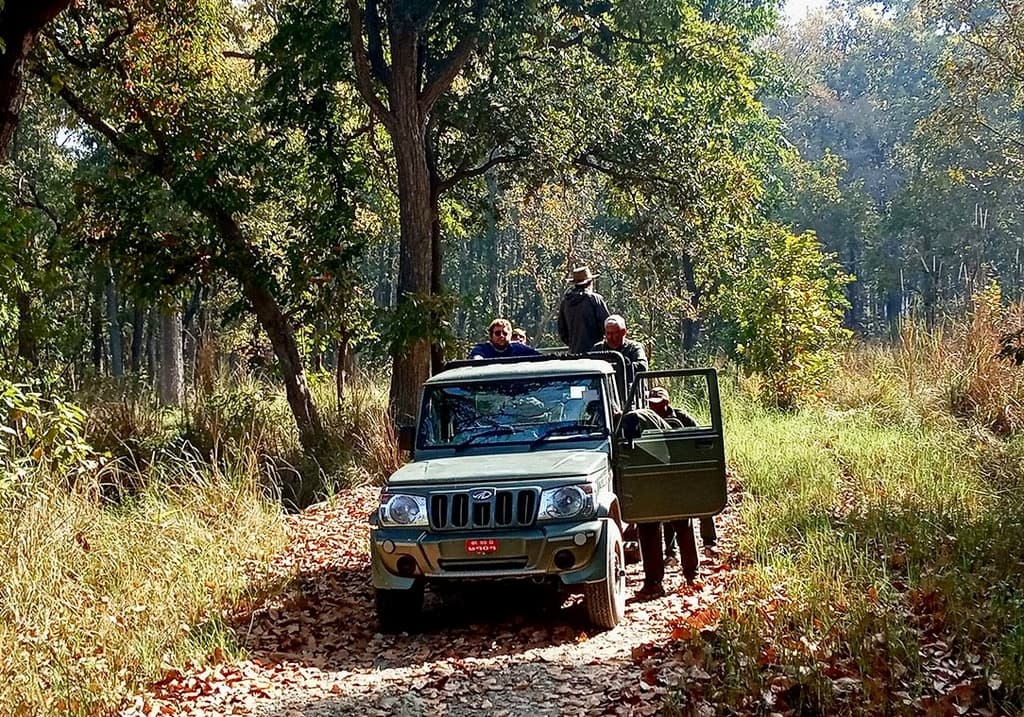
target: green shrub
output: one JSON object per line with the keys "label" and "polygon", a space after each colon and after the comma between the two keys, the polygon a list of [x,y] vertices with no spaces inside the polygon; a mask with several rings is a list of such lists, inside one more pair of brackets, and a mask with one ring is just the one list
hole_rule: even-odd
{"label": "green shrub", "polygon": [[782,408],[793,408],[819,389],[835,368],[839,350],[851,334],[841,326],[843,308],[847,305],[842,289],[852,278],[843,273],[832,256],[823,254],[819,243],[812,233],[796,235],[777,225],[765,225],[762,250],[745,258],[743,271],[725,285],[715,300],[715,313],[730,327],[731,353],[746,370],[761,375],[759,395],[766,404]]}
{"label": "green shrub", "polygon": [[26,385],[13,383],[5,379],[0,379],[0,485],[0,494],[12,490],[27,490],[26,483],[33,472],[43,470],[71,484],[80,476],[94,471],[98,466],[101,458],[84,438],[85,413],[80,407],[56,397],[46,399]]}

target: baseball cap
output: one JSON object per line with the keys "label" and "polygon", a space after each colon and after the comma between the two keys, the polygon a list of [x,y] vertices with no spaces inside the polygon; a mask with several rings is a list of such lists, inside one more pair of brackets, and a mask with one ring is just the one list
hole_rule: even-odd
{"label": "baseball cap", "polygon": [[669,399],[669,394],[666,388],[659,386],[650,389],[647,398],[649,403],[656,403],[667,402]]}

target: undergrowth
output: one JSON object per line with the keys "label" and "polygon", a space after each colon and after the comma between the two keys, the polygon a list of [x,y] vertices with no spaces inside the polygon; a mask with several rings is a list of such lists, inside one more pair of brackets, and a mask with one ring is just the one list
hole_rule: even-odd
{"label": "undergrowth", "polygon": [[[218,620],[222,612],[261,588],[268,559],[284,545],[279,505],[267,497],[254,454],[240,450],[211,465],[190,452],[157,452],[144,467],[97,453],[81,437],[84,414],[36,397],[22,387],[9,388],[10,399],[0,421],[7,428],[0,466],[9,480],[0,490],[0,656],[0,714],[92,715],[112,712],[126,695],[158,676],[165,666],[203,660],[215,650],[236,653],[234,636]],[[135,491],[111,503],[104,485],[136,483]],[[213,625],[215,629],[195,630],[196,625]]]}
{"label": "undergrowth", "polygon": [[763,409],[739,390],[727,391],[725,422],[730,459],[740,484],[738,534],[734,536],[742,562],[720,607],[722,618],[717,630],[697,638],[707,671],[718,675],[711,700],[744,711],[792,709],[798,714],[956,714],[975,707],[994,713],[1020,713],[1024,706],[1024,525],[1024,439],[1020,414],[1022,368],[999,356],[1000,340],[1012,326],[1013,312],[980,295],[969,322],[929,334],[907,325],[895,347],[859,347],[848,356],[842,372],[817,404],[790,414]]}

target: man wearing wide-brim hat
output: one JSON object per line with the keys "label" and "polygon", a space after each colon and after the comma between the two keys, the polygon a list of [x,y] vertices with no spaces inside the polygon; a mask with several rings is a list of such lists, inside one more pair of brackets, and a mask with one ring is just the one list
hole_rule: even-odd
{"label": "man wearing wide-brim hat", "polygon": [[560,338],[568,347],[571,353],[583,353],[591,349],[604,336],[604,323],[610,313],[603,297],[599,294],[593,291],[593,281],[599,275],[591,273],[589,266],[583,265],[572,270],[571,278],[572,286],[565,292],[560,305],[558,317],[558,329]]}

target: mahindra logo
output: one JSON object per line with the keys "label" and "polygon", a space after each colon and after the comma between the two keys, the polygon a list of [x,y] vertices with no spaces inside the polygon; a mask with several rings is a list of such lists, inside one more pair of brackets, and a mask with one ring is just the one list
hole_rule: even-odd
{"label": "mahindra logo", "polygon": [[476,501],[481,501],[488,500],[494,496],[494,490],[490,489],[479,489],[481,490],[476,490],[471,493],[472,499]]}

